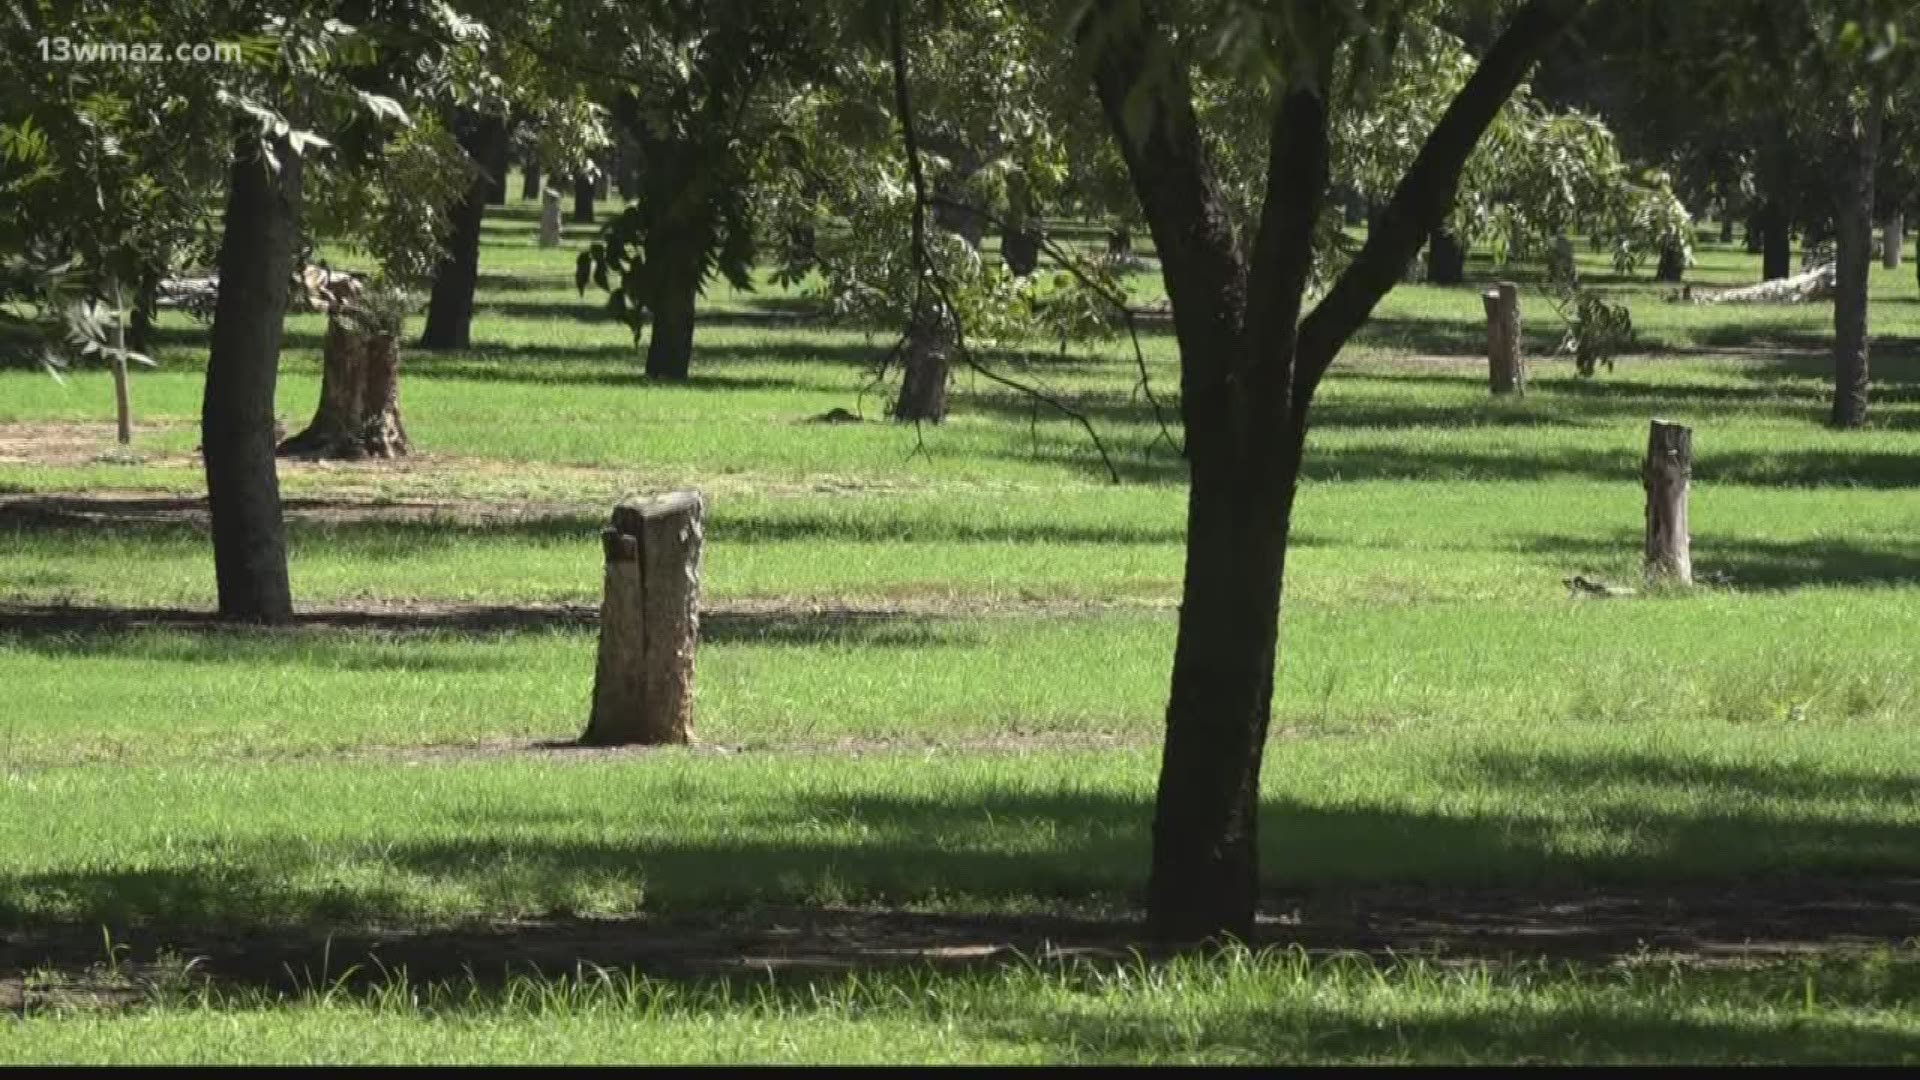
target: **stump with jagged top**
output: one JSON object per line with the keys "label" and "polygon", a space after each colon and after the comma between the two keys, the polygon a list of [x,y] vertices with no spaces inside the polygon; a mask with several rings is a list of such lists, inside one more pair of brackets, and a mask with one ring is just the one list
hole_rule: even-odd
{"label": "stump with jagged top", "polygon": [[592,715],[581,741],[588,745],[681,744],[692,742],[693,675],[698,632],[698,599],[704,504],[699,492],[683,491],[657,497],[623,501],[613,510],[611,527],[604,531],[605,578]]}

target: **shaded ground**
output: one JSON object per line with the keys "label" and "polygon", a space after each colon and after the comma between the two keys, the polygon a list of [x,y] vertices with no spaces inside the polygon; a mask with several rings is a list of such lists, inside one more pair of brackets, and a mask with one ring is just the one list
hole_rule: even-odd
{"label": "shaded ground", "polygon": [[[445,929],[249,929],[222,935],[173,935],[160,928],[93,928],[0,934],[0,1007],[18,1010],[58,1003],[131,1003],[159,981],[278,991],[404,980],[416,986],[469,978],[485,987],[516,975],[568,976],[593,966],[673,980],[801,977],[904,964],[962,967],[1071,956],[1110,962],[1160,954],[1131,919],[912,913],[836,907],[773,907],[704,919],[558,919],[499,922]],[[1502,961],[1544,958],[1591,963],[1667,960],[1722,964],[1899,946],[1920,932],[1920,880],[1791,880],[1573,892],[1380,890],[1269,895],[1255,944],[1332,953]]]}

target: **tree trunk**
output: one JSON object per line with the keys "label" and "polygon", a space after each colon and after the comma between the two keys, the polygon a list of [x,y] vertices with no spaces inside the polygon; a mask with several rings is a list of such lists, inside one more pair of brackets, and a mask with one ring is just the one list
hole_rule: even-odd
{"label": "tree trunk", "polygon": [[116,404],[116,432],[118,444],[123,447],[130,446],[132,434],[126,353],[129,347],[127,329],[129,314],[123,289],[116,278],[112,284],[115,313],[116,354],[111,362]]}
{"label": "tree trunk", "polygon": [[1037,266],[1040,251],[1041,233],[1033,224],[1031,199],[1024,176],[1017,173],[1008,178],[1008,212],[1002,227],[1001,250],[1003,261],[1011,272],[1017,275],[1030,275]]}
{"label": "tree trunk", "polygon": [[571,220],[577,224],[592,224],[594,220],[594,205],[596,194],[596,185],[594,179],[586,173],[576,174],[574,181],[574,207]]}
{"label": "tree trunk", "polygon": [[159,287],[164,275],[164,265],[148,265],[142,269],[136,288],[128,328],[127,348],[142,355],[151,355],[153,322],[157,311]]}
{"label": "tree trunk", "polygon": [[1253,929],[1258,893],[1259,776],[1270,719],[1284,563],[1299,457],[1295,449],[1268,476],[1254,463],[1195,453],[1187,514],[1187,552],[1163,755],[1157,790],[1148,903],[1152,933],[1166,940],[1199,941],[1225,931],[1245,939]]}
{"label": "tree trunk", "polygon": [[367,457],[390,459],[406,455],[410,448],[398,404],[400,364],[399,325],[376,332],[348,325],[337,313],[330,316],[324,346],[323,375],[320,399],[311,423],[304,431],[282,442],[276,451],[281,455],[313,458],[358,459]]}
{"label": "tree trunk", "polygon": [[606,568],[592,714],[581,741],[588,745],[683,744],[692,741],[693,681],[699,621],[698,612],[704,505],[698,492],[684,491],[657,498],[623,501],[613,512],[612,527],[602,532]]}
{"label": "tree trunk", "polygon": [[1887,215],[1882,224],[1882,251],[1883,267],[1890,270],[1897,269],[1902,265],[1904,242],[1904,214],[1896,209]]}
{"label": "tree trunk", "polygon": [[1791,232],[1784,206],[1777,199],[1770,199],[1764,204],[1760,215],[1762,227],[1763,280],[1775,280],[1792,275]]}
{"label": "tree trunk", "polygon": [[1430,284],[1455,285],[1463,282],[1466,254],[1464,246],[1449,232],[1444,229],[1436,229],[1430,234],[1428,246],[1427,269],[1427,279]]}
{"label": "tree trunk", "polygon": [[892,409],[892,417],[899,422],[942,422],[947,414],[947,394],[953,339],[946,321],[931,311],[911,328],[905,340],[904,374],[900,393]]}
{"label": "tree trunk", "polygon": [[1734,223],[1731,211],[1723,210],[1720,226],[1719,243],[1729,245],[1735,241]]}
{"label": "tree trunk", "polygon": [[1691,430],[1684,426],[1656,419],[1651,424],[1642,477],[1646,493],[1644,561],[1648,581],[1665,581],[1683,585],[1692,583],[1688,509],[1691,462]]}
{"label": "tree trunk", "polygon": [[1680,282],[1684,279],[1685,259],[1682,250],[1676,245],[1663,245],[1660,250],[1654,279],[1659,282],[1676,283]]}
{"label": "tree trunk", "polygon": [[694,338],[699,279],[696,271],[662,277],[649,306],[652,319],[644,373],[651,378],[683,382],[689,377]]}
{"label": "tree trunk", "polygon": [[274,399],[289,281],[296,249],[303,161],[281,137],[272,148],[280,167],[271,173],[260,152],[260,135],[248,124],[237,136],[218,259],[219,281],[203,401],[202,434],[220,616],[225,619],[263,623],[285,622],[292,614],[282,510],[274,456]]}
{"label": "tree trunk", "polygon": [[484,162],[488,184],[487,201],[489,205],[503,206],[507,203],[508,187],[508,173],[511,165],[510,142],[503,128],[502,137],[488,145],[489,156]]}
{"label": "tree trunk", "polygon": [[[461,202],[453,208],[446,252],[437,267],[419,347],[430,350],[464,349],[469,346],[488,184],[486,176],[476,176]],[[505,123],[497,116],[482,114],[468,118],[460,145],[475,163],[493,159],[496,145],[506,140]]]}
{"label": "tree trunk", "polygon": [[537,161],[530,156],[523,165],[521,193],[522,200],[533,201],[540,199],[542,190],[540,165]]}
{"label": "tree trunk", "polygon": [[1831,422],[1842,429],[1864,426],[1868,412],[1869,372],[1868,303],[1874,199],[1874,177],[1883,107],[1882,98],[1876,93],[1857,134],[1842,145],[1836,197],[1836,279],[1833,356],[1835,380]]}

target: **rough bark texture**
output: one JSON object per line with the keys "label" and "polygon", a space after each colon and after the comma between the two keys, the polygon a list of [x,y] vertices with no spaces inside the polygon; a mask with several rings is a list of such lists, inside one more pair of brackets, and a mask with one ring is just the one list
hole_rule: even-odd
{"label": "rough bark texture", "polygon": [[258,131],[249,125],[237,136],[218,260],[219,280],[203,400],[202,437],[220,614],[225,619],[262,623],[284,622],[292,616],[282,509],[274,455],[274,398],[290,275],[295,253],[300,209],[302,160],[281,138],[273,149],[280,168],[270,171],[261,154]]}
{"label": "rough bark texture", "polygon": [[1684,426],[1654,419],[1651,423],[1647,454],[1643,466],[1643,485],[1646,493],[1644,562],[1647,579],[1684,585],[1692,582],[1688,512],[1688,502],[1691,468],[1691,430]]}
{"label": "rough bark texture", "polygon": [[558,246],[561,239],[561,197],[557,191],[547,190],[541,194],[541,212],[538,235],[538,246],[544,249]]}
{"label": "rough bark texture", "polygon": [[579,224],[591,224],[595,221],[594,206],[596,195],[595,181],[585,173],[574,176],[574,206],[572,214],[572,222]]}
{"label": "rough bark texture", "polygon": [[[437,268],[419,346],[427,350],[464,349],[469,345],[481,243],[481,235],[490,179],[484,172],[475,176],[461,202],[453,208],[446,252]],[[507,133],[502,118],[483,114],[466,116],[460,128],[460,145],[474,162],[483,164],[496,158],[496,146],[505,144]]]}
{"label": "rough bark texture", "polygon": [[1836,257],[1833,358],[1835,377],[1831,422],[1839,428],[1862,427],[1867,419],[1869,392],[1868,284],[1870,271],[1875,169],[1883,103],[1876,94],[1856,135],[1841,146],[1836,197]]}
{"label": "rough bark texture", "polygon": [[406,455],[410,449],[398,402],[400,366],[399,327],[383,333],[372,333],[350,326],[337,315],[330,317],[324,343],[322,388],[315,415],[306,429],[279,444],[279,455],[331,459],[394,458]]}
{"label": "rough bark texture", "polygon": [[1766,281],[1756,285],[1724,290],[1690,290],[1686,298],[1690,302],[1698,304],[1759,303],[1790,303],[1824,301],[1834,297],[1835,266],[1829,263],[1817,266],[1795,276]]}
{"label": "rough bark texture", "polygon": [[605,579],[592,714],[581,742],[593,745],[686,743],[692,741],[693,693],[704,509],[701,495],[690,491],[621,503],[613,512],[612,527],[604,531]]}
{"label": "rough bark texture", "polygon": [[[1251,932],[1258,887],[1259,776],[1270,714],[1283,570],[1310,400],[1334,357],[1396,281],[1454,203],[1461,168],[1482,132],[1540,54],[1584,6],[1583,0],[1532,0],[1515,15],[1436,125],[1357,255],[1305,320],[1299,318],[1312,267],[1314,230],[1327,188],[1330,139],[1325,88],[1306,81],[1277,93],[1271,123],[1266,200],[1248,250],[1243,251],[1196,121],[1189,78],[1150,5],[1095,0],[1080,33],[1098,95],[1153,233],[1173,311],[1182,372],[1182,408],[1190,465],[1187,557],[1155,819],[1148,903],[1150,927],[1161,938],[1186,941]],[[1327,52],[1299,59],[1298,71],[1330,71],[1337,33],[1319,6],[1288,8],[1309,24],[1300,37]]]}
{"label": "rough bark texture", "polygon": [[903,422],[942,422],[947,414],[947,392],[953,343],[945,322],[930,310],[929,317],[916,324],[905,337],[903,363],[904,375],[900,392],[890,413],[894,419]]}
{"label": "rough bark texture", "polygon": [[1451,285],[1463,283],[1466,258],[1465,249],[1452,234],[1442,229],[1435,229],[1429,239],[1426,268],[1427,281],[1432,284]]}
{"label": "rough bark texture", "polygon": [[1901,266],[1903,258],[1905,227],[1904,214],[1899,211],[1893,211],[1882,221],[1881,244],[1883,267],[1887,269],[1897,269]]}
{"label": "rough bark texture", "polygon": [[1493,289],[1482,294],[1487,321],[1487,347],[1491,393],[1498,395],[1510,393],[1525,395],[1525,362],[1522,353],[1521,326],[1517,286],[1510,282],[1501,282]]}

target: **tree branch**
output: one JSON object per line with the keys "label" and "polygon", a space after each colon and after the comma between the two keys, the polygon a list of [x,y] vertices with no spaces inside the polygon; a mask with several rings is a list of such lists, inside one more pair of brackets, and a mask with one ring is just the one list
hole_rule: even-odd
{"label": "tree branch", "polygon": [[1530,0],[1497,39],[1427,139],[1356,258],[1299,328],[1293,394],[1296,415],[1306,406],[1337,352],[1369,316],[1381,297],[1395,285],[1427,234],[1440,223],[1454,203],[1461,171],[1483,132],[1549,45],[1582,13],[1589,0]]}

